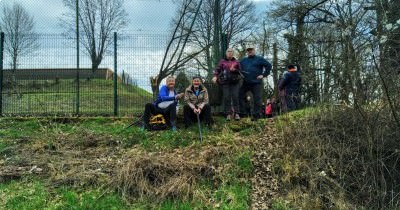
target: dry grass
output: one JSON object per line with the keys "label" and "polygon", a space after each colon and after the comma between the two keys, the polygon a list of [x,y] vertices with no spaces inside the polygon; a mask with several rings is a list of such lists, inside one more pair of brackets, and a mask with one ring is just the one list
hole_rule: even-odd
{"label": "dry grass", "polygon": [[400,194],[400,165],[399,161],[400,135],[388,111],[374,112],[366,110],[359,110],[342,106],[314,110],[305,116],[298,113],[293,113],[286,118],[290,120],[282,124],[277,140],[281,146],[275,153],[280,158],[274,162],[273,172],[281,181],[281,189],[285,189],[286,199],[290,200],[294,205],[307,209],[313,208],[317,209],[326,208],[350,209],[367,207],[380,208],[400,208],[399,198]]}
{"label": "dry grass", "polygon": [[194,188],[199,180],[207,180],[211,182],[218,182],[218,176],[220,164],[219,159],[228,153],[230,147],[213,147],[201,148],[190,147],[183,150],[178,150],[168,153],[141,153],[137,151],[123,159],[123,163],[117,171],[117,175],[114,181],[115,187],[126,196],[130,197],[149,198],[163,200],[167,198],[178,198],[183,200],[187,200],[193,197]]}

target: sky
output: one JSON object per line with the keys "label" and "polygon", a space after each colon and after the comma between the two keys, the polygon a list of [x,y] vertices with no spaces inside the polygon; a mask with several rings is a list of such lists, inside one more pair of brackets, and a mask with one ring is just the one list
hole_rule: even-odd
{"label": "sky", "polygon": [[[176,6],[172,0],[125,0],[125,8],[128,14],[129,23],[125,31],[128,32],[134,32],[138,31],[145,32],[154,32],[167,31],[169,26],[170,21],[175,11]],[[0,8],[4,5],[11,5],[15,2],[17,2],[24,6],[29,13],[34,16],[36,24],[36,30],[40,33],[56,33],[62,31],[62,28],[58,25],[59,21],[58,20],[63,13],[67,12],[65,7],[63,5],[62,0],[0,0]],[[266,10],[269,0],[250,0],[255,3],[258,15],[261,17],[261,13]]]}
{"label": "sky", "polygon": [[[176,5],[170,0],[125,0],[125,9],[128,14],[128,23],[127,27],[122,34],[127,34],[127,37],[122,37],[118,44],[120,46],[118,50],[118,71],[120,75],[122,71],[127,72],[136,82],[139,86],[147,90],[151,90],[148,77],[156,75],[160,67],[162,58],[168,38],[167,33],[169,29],[171,19],[175,12]],[[64,31],[59,25],[59,19],[67,10],[63,5],[62,0],[0,0],[0,8],[6,5],[11,5],[15,2],[20,3],[34,18],[36,24],[35,31],[41,35],[41,49],[36,51],[34,54],[21,58],[19,68],[72,68],[76,67],[76,51],[72,42],[52,35],[59,34]],[[255,3],[257,10],[256,16],[263,17],[262,13],[266,10],[269,0],[251,0]],[[113,69],[113,54],[109,53],[103,60],[100,67],[109,68]],[[81,52],[80,61],[81,68],[89,68],[91,63],[88,56]],[[5,68],[8,68],[10,64],[10,58],[5,57]]]}

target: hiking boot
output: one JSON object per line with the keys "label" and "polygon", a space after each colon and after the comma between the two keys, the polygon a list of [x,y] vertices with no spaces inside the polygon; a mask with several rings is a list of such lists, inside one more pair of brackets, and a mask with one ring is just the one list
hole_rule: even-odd
{"label": "hiking boot", "polygon": [[253,114],[251,121],[259,121],[257,120],[261,117],[259,115],[255,114],[254,116]]}
{"label": "hiking boot", "polygon": [[226,117],[226,121],[231,121],[232,117],[229,113]]}
{"label": "hiking boot", "polygon": [[236,112],[234,119],[237,121],[241,120],[240,119],[239,113],[238,115]]}

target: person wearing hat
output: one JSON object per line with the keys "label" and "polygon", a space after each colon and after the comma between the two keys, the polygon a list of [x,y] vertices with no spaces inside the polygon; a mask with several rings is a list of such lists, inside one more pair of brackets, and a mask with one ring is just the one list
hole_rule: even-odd
{"label": "person wearing hat", "polygon": [[200,76],[194,76],[192,79],[192,83],[185,91],[184,98],[185,104],[183,109],[184,111],[184,117],[185,127],[188,128],[192,123],[197,121],[197,115],[199,115],[200,120],[206,123],[210,127],[213,122],[211,115],[211,106],[207,103],[209,103],[208,90],[202,85],[202,81]]}
{"label": "person wearing hat", "polygon": [[284,99],[286,103],[282,110],[283,112],[295,110],[295,109],[299,108],[300,100],[300,98],[299,91],[300,93],[301,76],[295,65],[288,65],[287,69],[288,69],[283,75],[282,80],[278,83],[278,88],[280,92],[284,93]]}
{"label": "person wearing hat", "polygon": [[240,81],[243,77],[240,72],[240,65],[233,55],[235,54],[232,48],[228,48],[226,51],[226,55],[225,58],[221,59],[218,64],[214,72],[214,76],[212,81],[221,85],[223,91],[224,111],[226,116],[226,120],[229,121],[233,118],[236,120],[240,120],[239,111],[239,95]]}
{"label": "person wearing hat", "polygon": [[259,119],[260,115],[259,110],[261,109],[262,99],[263,81],[262,83],[263,78],[268,76],[271,70],[272,66],[267,60],[260,56],[256,55],[254,46],[248,46],[246,49],[247,57],[246,57],[240,61],[241,71],[244,77],[243,82],[239,92],[240,104],[240,111],[242,114],[245,113],[245,100],[246,94],[249,90],[253,96],[253,103],[254,103],[253,107],[252,120],[255,121]]}

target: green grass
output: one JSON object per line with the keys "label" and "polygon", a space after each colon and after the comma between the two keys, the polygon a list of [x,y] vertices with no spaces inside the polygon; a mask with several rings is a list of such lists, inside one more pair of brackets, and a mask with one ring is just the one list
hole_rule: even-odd
{"label": "green grass", "polygon": [[17,210],[53,209],[56,210],[67,210],[90,209],[97,210],[108,209],[112,210],[127,209],[129,208],[128,204],[118,194],[112,193],[104,193],[99,190],[93,190],[79,191],[72,189],[65,188],[55,189],[50,189],[42,181],[27,179],[23,180],[0,184],[0,209]]}
{"label": "green grass", "polygon": [[[20,81],[16,92],[11,89],[6,87],[3,93],[3,114],[21,114],[25,115],[46,114],[59,114],[63,115],[74,114],[76,111],[76,85],[74,80],[61,80],[57,83],[52,80],[39,80],[35,81]],[[80,85],[80,113],[85,114],[96,115],[100,114],[107,115],[113,115],[114,100],[113,81],[109,80],[94,79],[89,81],[85,80],[81,80]],[[152,101],[152,95],[148,92],[140,88],[130,85],[118,84],[118,92],[119,114],[125,115],[142,112],[144,108],[144,104]]]}
{"label": "green grass", "polygon": [[[251,160],[253,154],[250,148],[242,145],[240,136],[246,136],[249,140],[259,134],[258,130],[261,123],[252,124],[244,121],[242,130],[238,123],[226,123],[222,118],[216,117],[217,127],[210,130],[206,126],[202,126],[203,142],[199,141],[199,128],[195,125],[187,129],[182,129],[183,125],[178,124],[178,132],[173,132],[169,130],[151,132],[142,130],[135,126],[125,129],[133,120],[131,119],[99,117],[96,118],[43,118],[39,119],[21,118],[0,118],[0,167],[22,164],[29,165],[29,161],[33,160],[37,161],[36,156],[55,153],[55,157],[67,150],[73,153],[87,151],[99,151],[99,157],[87,156],[83,152],[83,158],[92,159],[102,158],[109,152],[114,155],[120,155],[130,151],[134,148],[138,151],[156,154],[168,153],[189,148],[194,151],[217,146],[231,145],[232,149],[218,157],[214,157],[215,160],[227,166],[218,176],[218,181],[205,180],[204,182],[199,182],[193,190],[193,197],[189,199],[171,198],[164,200],[150,200],[146,198],[139,200],[126,200],[120,193],[114,193],[112,189],[102,187],[108,183],[101,183],[93,186],[79,185],[54,187],[50,180],[45,177],[29,176],[22,179],[0,184],[0,209],[172,209],[247,209],[250,197],[250,182],[245,180],[251,175],[253,168]],[[8,148],[19,148],[8,154],[6,160],[4,154],[11,150]],[[93,150],[88,144],[95,139]],[[51,165],[57,165],[56,159],[51,159]],[[65,167],[72,167],[67,160]],[[33,150],[25,154],[19,152]],[[71,159],[71,163],[80,159]],[[62,159],[71,157],[65,155]]]}

